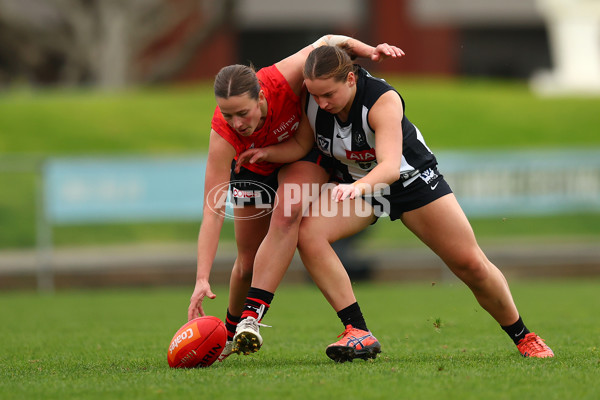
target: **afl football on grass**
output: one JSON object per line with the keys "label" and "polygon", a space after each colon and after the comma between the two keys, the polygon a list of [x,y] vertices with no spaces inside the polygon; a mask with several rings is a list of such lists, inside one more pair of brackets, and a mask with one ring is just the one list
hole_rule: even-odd
{"label": "afl football on grass", "polygon": [[219,318],[212,316],[206,316],[193,319],[182,326],[175,334],[170,344],[168,351],[168,362],[170,367],[175,368],[186,368],[207,367],[214,363],[222,352],[226,343],[226,329],[224,324]]}

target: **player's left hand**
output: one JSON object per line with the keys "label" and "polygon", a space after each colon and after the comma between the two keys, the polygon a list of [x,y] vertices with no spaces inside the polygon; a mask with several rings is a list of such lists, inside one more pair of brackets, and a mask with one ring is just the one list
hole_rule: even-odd
{"label": "player's left hand", "polygon": [[383,43],[376,46],[371,56],[371,60],[378,62],[390,57],[393,58],[397,58],[405,56],[405,54],[403,50],[395,46]]}

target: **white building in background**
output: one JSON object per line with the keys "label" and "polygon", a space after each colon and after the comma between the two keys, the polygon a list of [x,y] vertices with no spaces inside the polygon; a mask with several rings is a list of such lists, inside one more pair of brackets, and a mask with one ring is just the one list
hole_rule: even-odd
{"label": "white building in background", "polygon": [[489,26],[510,25],[514,26],[523,25],[539,25],[542,21],[541,16],[535,5],[535,0],[450,0],[409,0],[411,11],[416,18],[423,23],[448,23],[461,26]]}
{"label": "white building in background", "polygon": [[550,95],[571,94],[581,94],[600,95],[600,0],[537,0],[537,4],[546,21],[551,49],[553,68],[549,71],[544,71],[536,74],[532,80],[532,86],[538,93]]}
{"label": "white building in background", "polygon": [[453,1],[439,0],[411,0],[411,6],[415,16],[424,24],[439,23],[449,23],[461,26],[527,26],[544,24],[547,31],[551,65],[549,69],[533,71],[531,82],[532,88],[538,93],[544,95],[600,95],[600,0],[457,0]]}
{"label": "white building in background", "polygon": [[362,0],[279,0],[242,0],[237,3],[234,14],[236,25],[241,28],[293,28],[308,28],[334,26],[360,26],[365,23],[365,15],[368,1]]}

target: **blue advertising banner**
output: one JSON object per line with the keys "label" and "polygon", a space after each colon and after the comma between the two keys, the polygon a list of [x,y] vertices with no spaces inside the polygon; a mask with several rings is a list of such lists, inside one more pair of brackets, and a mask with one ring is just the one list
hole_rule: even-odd
{"label": "blue advertising banner", "polygon": [[122,221],[184,220],[193,219],[199,220],[202,215],[206,155],[196,157],[156,158],[71,158],[51,159],[45,164],[43,173],[44,185],[44,208],[47,219],[54,224],[96,223]]}
{"label": "blue advertising banner", "polygon": [[600,212],[600,149],[557,149],[553,150],[476,151],[441,152],[437,155],[440,170],[448,181],[467,216],[491,216],[559,214],[583,212]]}
{"label": "blue advertising banner", "polygon": [[[48,160],[43,169],[44,199],[44,215],[51,225],[136,221],[199,220],[202,216],[206,155],[181,157],[61,158]],[[438,152],[439,169],[451,186],[467,216],[495,216],[561,214],[579,212],[600,212],[600,149],[572,149],[568,150],[463,151]],[[229,197],[227,203],[228,216],[232,212]]]}

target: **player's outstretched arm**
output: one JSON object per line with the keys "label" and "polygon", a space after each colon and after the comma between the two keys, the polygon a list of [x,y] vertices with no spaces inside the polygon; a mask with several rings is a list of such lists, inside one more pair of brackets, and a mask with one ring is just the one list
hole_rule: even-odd
{"label": "player's outstretched arm", "polygon": [[218,212],[225,209],[231,163],[235,155],[234,148],[213,130],[211,130],[209,149],[205,179],[203,216],[197,243],[197,269],[195,289],[190,299],[190,304],[188,310],[188,320],[205,315],[202,305],[205,296],[213,300],[216,296],[211,290],[209,282],[210,271],[217,251],[220,232],[223,224],[224,212]]}
{"label": "player's outstretched arm", "polygon": [[399,47],[385,43],[379,44],[374,47],[351,37],[340,35],[328,34],[318,39],[318,40],[275,64],[278,69],[286,79],[295,93],[300,95],[303,82],[303,75],[302,71],[305,61],[312,50],[318,47],[326,45],[341,47],[354,57],[367,58],[376,61],[381,61],[387,58],[400,58],[406,54]]}

